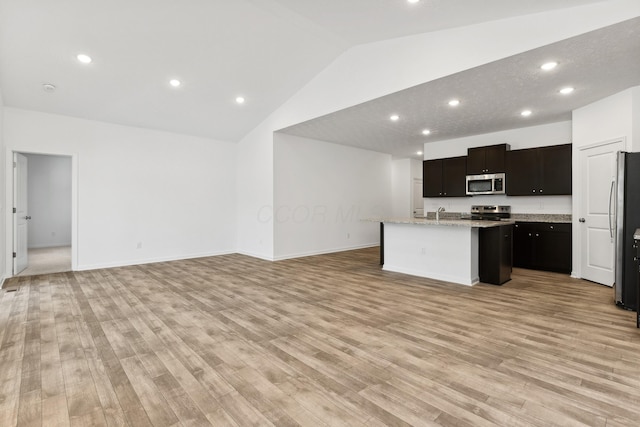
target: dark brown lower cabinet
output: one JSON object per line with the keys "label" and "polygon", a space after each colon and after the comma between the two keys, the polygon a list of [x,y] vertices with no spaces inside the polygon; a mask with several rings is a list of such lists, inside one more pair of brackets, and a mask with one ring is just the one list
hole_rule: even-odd
{"label": "dark brown lower cabinet", "polygon": [[571,242],[572,237],[571,224],[562,223],[517,222],[514,226],[513,261],[514,267],[542,270],[570,274],[572,263],[571,257],[572,253]]}
{"label": "dark brown lower cabinet", "polygon": [[638,277],[636,285],[637,289],[636,296],[637,294],[636,315],[636,324],[637,328],[640,328],[640,240],[635,239],[636,255],[636,261],[638,269]]}
{"label": "dark brown lower cabinet", "polygon": [[479,278],[481,282],[492,284],[501,285],[511,279],[512,265],[512,255],[513,225],[509,224],[501,226],[479,229]]}

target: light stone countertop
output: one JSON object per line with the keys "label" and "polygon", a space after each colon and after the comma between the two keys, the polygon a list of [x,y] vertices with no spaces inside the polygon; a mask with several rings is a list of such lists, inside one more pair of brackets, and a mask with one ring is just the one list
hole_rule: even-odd
{"label": "light stone countertop", "polygon": [[492,221],[461,219],[441,219],[438,221],[434,219],[418,218],[408,218],[375,218],[365,219],[365,221],[386,223],[393,224],[431,225],[457,227],[480,228],[489,228],[504,225],[514,224],[516,222],[512,220]]}
{"label": "light stone countertop", "polygon": [[571,214],[511,214],[511,219],[516,221],[525,222],[535,222],[558,223],[572,223],[572,218]]}
{"label": "light stone countertop", "polygon": [[[571,214],[538,214],[516,213],[512,213],[510,219],[510,220],[522,222],[534,222],[557,223],[572,223],[572,218]],[[468,219],[471,213],[465,212],[451,212],[445,211],[440,214],[441,220],[446,219]],[[427,212],[426,217],[429,219],[435,219],[435,212]]]}

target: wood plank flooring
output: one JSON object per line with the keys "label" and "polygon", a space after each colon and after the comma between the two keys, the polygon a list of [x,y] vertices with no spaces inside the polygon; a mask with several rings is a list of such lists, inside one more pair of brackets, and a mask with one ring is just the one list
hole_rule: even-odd
{"label": "wood plank flooring", "polygon": [[5,286],[19,286],[16,292],[0,292],[0,426],[384,426],[493,426],[640,426],[640,330],[635,328],[634,313],[613,306],[611,289],[558,274],[515,269],[512,280],[503,286],[481,285],[467,287],[381,271],[376,248],[271,263],[240,255],[224,256],[120,268],[13,278]]}

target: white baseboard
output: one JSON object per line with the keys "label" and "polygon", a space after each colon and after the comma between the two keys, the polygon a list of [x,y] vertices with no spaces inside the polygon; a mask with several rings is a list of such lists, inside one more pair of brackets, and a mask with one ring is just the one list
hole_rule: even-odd
{"label": "white baseboard", "polygon": [[144,259],[121,261],[83,265],[78,265],[74,271],[84,271],[100,269],[130,266],[190,259],[207,257],[225,255],[235,254],[235,253],[271,262],[289,259],[347,251],[379,246],[379,243],[374,243],[316,251],[284,255],[273,258],[269,258],[262,255],[245,251],[224,251],[175,256],[159,257]]}
{"label": "white baseboard", "polygon": [[262,255],[256,254],[258,253],[254,253],[247,251],[237,251],[236,253],[254,258],[255,258],[267,261],[274,261],[274,259],[272,258],[266,257]]}
{"label": "white baseboard", "polygon": [[107,268],[122,267],[127,266],[138,265],[183,260],[216,256],[233,254],[236,251],[223,251],[219,252],[213,252],[176,256],[160,257],[127,261],[123,261],[106,263],[102,263],[86,265],[78,265],[75,271],[83,271]]}
{"label": "white baseboard", "polygon": [[344,247],[321,250],[290,254],[274,257],[274,261],[279,261],[288,259],[292,259],[304,257],[334,253],[347,251],[361,249],[379,246],[379,243],[371,243],[359,245]]}
{"label": "white baseboard", "polygon": [[40,249],[45,248],[60,247],[64,247],[71,246],[71,242],[67,242],[69,243],[51,244],[36,244],[28,246],[28,249]]}

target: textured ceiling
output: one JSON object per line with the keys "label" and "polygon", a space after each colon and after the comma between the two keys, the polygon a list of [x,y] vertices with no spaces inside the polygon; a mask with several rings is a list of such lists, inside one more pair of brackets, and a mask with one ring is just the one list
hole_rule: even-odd
{"label": "textured ceiling", "polygon": [[[525,1],[501,0],[425,0],[412,5],[403,0],[107,0],[0,0],[0,88],[7,106],[234,141],[239,140],[294,94],[341,53],[355,44],[482,22],[541,11],[592,3],[596,0],[547,0]],[[95,61],[86,67],[78,64],[74,57],[81,52],[90,54]],[[179,90],[168,87],[167,81],[175,76],[185,83]],[[42,90],[45,83],[53,83],[58,89],[51,94]],[[246,97],[246,105],[238,106],[233,101],[238,94]]]}
{"label": "textured ceiling", "polygon": [[[389,153],[399,158],[413,157],[422,158],[416,152],[423,149],[424,143],[547,123],[570,120],[572,110],[626,89],[640,84],[640,17],[442,78],[293,126],[280,130],[285,133]],[[543,72],[538,66],[550,60],[560,63],[553,71]],[[562,95],[557,92],[565,86],[576,87],[571,95]],[[446,102],[457,97],[462,103],[453,109]],[[525,119],[519,112],[529,108],[533,114]],[[389,120],[390,114],[399,114],[400,120],[393,122]],[[425,128],[431,129],[431,135],[425,136],[420,133]]]}

